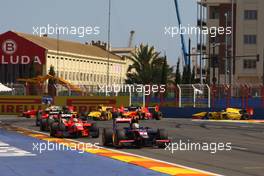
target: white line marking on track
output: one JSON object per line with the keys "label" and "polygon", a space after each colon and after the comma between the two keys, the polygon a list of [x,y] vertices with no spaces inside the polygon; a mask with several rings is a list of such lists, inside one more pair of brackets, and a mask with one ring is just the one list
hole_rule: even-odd
{"label": "white line marking on track", "polygon": [[232,146],[232,149],[245,150],[249,150],[246,148],[236,146]]}
{"label": "white line marking on track", "polygon": [[[158,159],[153,158],[144,156],[131,153],[117,150],[105,147],[102,147],[100,146],[101,149],[105,149],[115,152],[129,155],[143,158],[159,162],[167,164],[178,167],[180,167],[191,170],[215,176],[224,176],[219,174],[218,174],[207,171],[202,170],[186,166],[182,165],[169,162],[160,160]],[[27,130],[37,133],[42,134],[49,135],[49,133],[42,132],[34,130],[21,127],[13,125],[13,126],[18,128]],[[67,139],[67,140],[80,143],[81,141],[71,139]]]}
{"label": "white line marking on track", "polygon": [[8,144],[1,141],[0,142],[0,157],[7,157],[22,156],[36,156],[36,154],[33,154],[27,151],[11,146]]}

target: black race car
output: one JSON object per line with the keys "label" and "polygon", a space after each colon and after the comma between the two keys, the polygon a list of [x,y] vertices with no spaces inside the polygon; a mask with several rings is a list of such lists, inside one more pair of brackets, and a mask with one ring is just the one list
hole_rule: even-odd
{"label": "black race car", "polygon": [[163,129],[159,129],[155,130],[148,127],[139,127],[138,121],[133,119],[127,118],[115,118],[117,119],[113,119],[113,129],[109,129],[105,128],[103,130],[102,137],[102,141],[104,146],[108,146],[112,145],[116,147],[131,146],[141,147],[148,146],[152,146],[165,147],[165,144],[172,142],[168,138],[168,133]]}

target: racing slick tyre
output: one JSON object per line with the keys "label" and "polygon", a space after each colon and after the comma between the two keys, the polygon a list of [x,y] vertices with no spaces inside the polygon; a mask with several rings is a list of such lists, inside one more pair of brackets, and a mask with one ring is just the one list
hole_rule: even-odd
{"label": "racing slick tyre", "polygon": [[141,112],[137,112],[137,115],[139,119],[140,120],[144,119]]}
{"label": "racing slick tyre", "polygon": [[247,114],[242,114],[241,118],[239,119],[242,120],[248,120],[249,119],[249,115]]}
{"label": "racing slick tyre", "polygon": [[159,120],[161,120],[163,115],[162,114],[161,112],[154,112],[153,115],[154,119]]}
{"label": "racing slick tyre", "polygon": [[66,129],[65,125],[63,123],[59,123],[59,130],[61,131],[65,131]]}
{"label": "racing slick tyre", "polygon": [[119,112],[118,112],[112,112],[112,118],[114,119],[122,116],[121,115]]}
{"label": "racing slick tyre", "polygon": [[115,147],[120,147],[122,146],[118,143],[122,140],[125,140],[126,139],[126,135],[124,130],[118,129],[117,129],[113,137],[113,143]]}
{"label": "racing slick tyre", "polygon": [[40,131],[45,131],[46,129],[45,125],[44,124],[46,120],[42,119],[40,121]]}
{"label": "racing slick tyre", "polygon": [[51,137],[55,137],[56,132],[53,126],[53,123],[50,129],[50,135]]}
{"label": "racing slick tyre", "polygon": [[42,113],[38,111],[36,117],[35,125],[38,126],[40,126],[41,114]]}
{"label": "racing slick tyre", "polygon": [[213,117],[211,113],[207,112],[207,114],[201,119],[206,120],[213,119]]}
{"label": "racing slick tyre", "polygon": [[40,120],[38,116],[37,115],[35,122],[35,126],[40,126]]}
{"label": "racing slick tyre", "polygon": [[157,138],[161,140],[168,139],[168,133],[164,130],[166,129],[158,129],[157,134]]}
{"label": "racing slick tyre", "polygon": [[224,120],[228,120],[228,118],[227,114],[223,114],[222,117]]}
{"label": "racing slick tyre", "polygon": [[48,124],[49,128],[51,125],[55,120],[52,118],[48,118]]}
{"label": "racing slick tyre", "polygon": [[103,129],[102,138],[102,142],[104,146],[110,146],[108,145],[112,144],[113,140],[112,142],[112,135],[113,133],[111,129],[107,129],[105,128]]}
{"label": "racing slick tyre", "polygon": [[[158,129],[157,134],[157,139],[162,140],[167,140],[168,138],[168,133],[164,130],[166,129]],[[166,146],[165,143],[161,143],[163,144],[159,144],[158,147],[160,148],[164,148]]]}
{"label": "racing slick tyre", "polygon": [[92,135],[89,135],[93,138],[98,138],[100,133],[99,130],[99,128],[95,125],[97,124],[93,124],[90,129],[90,134]]}

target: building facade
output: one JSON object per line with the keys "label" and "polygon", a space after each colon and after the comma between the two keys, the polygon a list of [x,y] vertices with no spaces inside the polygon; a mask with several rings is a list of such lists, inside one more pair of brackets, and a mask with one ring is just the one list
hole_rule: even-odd
{"label": "building facade", "polygon": [[264,0],[203,0],[199,1],[200,7],[205,7],[205,17],[200,18],[204,20],[204,25],[208,27],[232,27],[233,34],[229,35],[219,35],[213,38],[208,36],[206,40],[206,51],[207,55],[210,55],[211,61],[208,61],[208,67],[210,67],[210,79],[212,84],[215,75],[215,82],[222,84],[253,84],[255,85],[263,83],[263,69],[264,65],[263,61],[264,53],[264,33],[262,32],[264,27]]}
{"label": "building facade", "polygon": [[9,31],[0,35],[0,42],[1,46],[0,55],[1,56],[0,63],[0,82],[5,83],[17,83],[17,78],[27,78],[41,75],[45,75],[49,73],[50,66],[54,67],[57,76],[66,80],[76,85],[103,85],[108,83],[111,84],[122,84],[126,78],[127,64],[127,59],[106,50],[106,46],[104,43],[96,42],[82,44],[82,43],[60,40],[46,36],[41,36],[43,37],[28,34]]}

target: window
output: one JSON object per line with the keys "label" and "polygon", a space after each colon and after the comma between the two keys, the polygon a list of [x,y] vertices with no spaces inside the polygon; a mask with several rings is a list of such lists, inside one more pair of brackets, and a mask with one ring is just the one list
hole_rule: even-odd
{"label": "window", "polygon": [[245,10],[244,13],[244,19],[247,20],[257,20],[257,10]]}
{"label": "window", "polygon": [[219,19],[219,7],[217,6],[210,6],[210,15],[209,13],[210,17],[209,15],[210,19]]}
{"label": "window", "polygon": [[257,60],[255,59],[246,59],[243,61],[243,65],[244,69],[256,69]]}
{"label": "window", "polygon": [[82,73],[79,73],[79,80],[82,81]]}
{"label": "window", "polygon": [[76,80],[79,81],[80,80],[79,77],[80,73],[78,71],[76,74]]}
{"label": "window", "polygon": [[100,83],[103,83],[103,75],[100,75]]}
{"label": "window", "polygon": [[256,35],[244,35],[244,44],[256,44],[257,43],[257,39]]}

